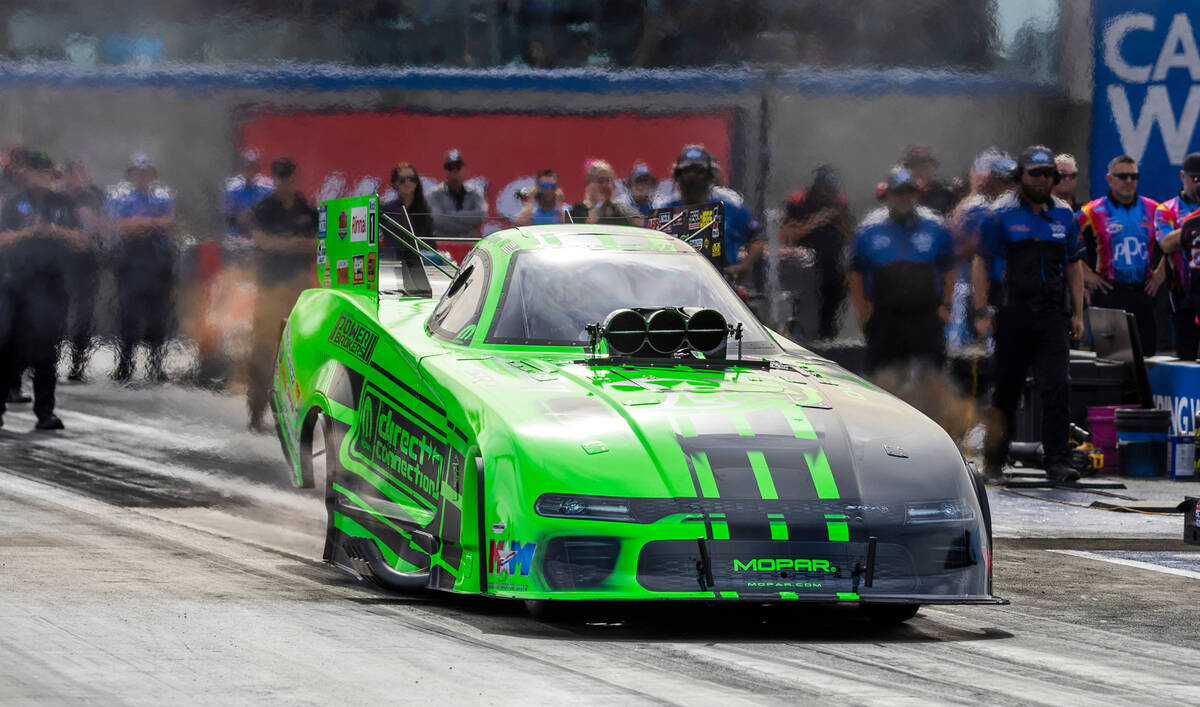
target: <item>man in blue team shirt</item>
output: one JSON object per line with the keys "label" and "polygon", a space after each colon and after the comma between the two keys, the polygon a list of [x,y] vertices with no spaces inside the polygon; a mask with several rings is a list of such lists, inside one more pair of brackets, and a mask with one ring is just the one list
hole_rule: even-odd
{"label": "man in blue team shirt", "polygon": [[[996,200],[990,216],[981,227],[981,241],[974,268],[974,291],[978,332],[983,337],[994,325],[996,366],[993,399],[985,444],[985,475],[989,481],[1000,481],[1007,456],[1014,415],[1028,370],[1032,368],[1042,404],[1042,435],[1047,479],[1057,482],[1072,482],[1080,476],[1069,464],[1068,427],[1068,391],[1069,336],[1077,340],[1083,336],[1083,275],[1081,261],[1086,251],[1071,206],[1050,193],[1058,175],[1051,150],[1039,144],[1025,149],[1018,161],[1018,190]],[[998,309],[988,308],[989,260],[1005,257],[1002,299]],[[1072,311],[1069,316],[1064,305],[1069,291]]]}
{"label": "man in blue team shirt", "polygon": [[945,356],[944,326],[948,318],[954,279],[952,238],[939,217],[929,209],[918,206],[918,185],[911,171],[898,166],[890,172],[886,184],[886,205],[870,212],[857,229],[848,281],[850,296],[856,307],[866,340],[866,367],[871,371],[921,358],[940,368]]}
{"label": "man in blue team shirt", "polygon": [[658,182],[647,164],[640,162],[636,162],[627,181],[628,198],[631,205],[638,209],[644,219],[648,218],[654,208],[653,197],[658,186]]}
{"label": "man in blue team shirt", "polygon": [[716,201],[722,202],[724,215],[723,248],[729,272],[739,279],[749,272],[755,258],[747,258],[745,262],[740,262],[739,249],[745,247],[761,254],[762,245],[760,241],[762,230],[759,222],[741,203],[736,203],[720,192],[727,190],[714,189],[715,173],[713,160],[709,152],[702,145],[688,145],[683,148],[674,166],[674,175],[680,196],[661,207],[691,206]]}
{"label": "man in blue team shirt", "polygon": [[253,208],[275,190],[271,178],[261,173],[260,155],[256,150],[249,149],[242,152],[238,157],[239,172],[225,181],[222,205],[222,214],[226,223],[227,246],[249,252],[251,245],[251,230],[253,223]]}
{"label": "man in blue team shirt", "polygon": [[174,281],[174,254],[172,237],[175,221],[173,196],[168,188],[156,181],[157,170],[144,153],[136,153],[126,171],[127,180],[112,189],[107,208],[117,237],[114,256],[114,273],[117,287],[119,318],[118,364],[113,377],[119,381],[128,381],[133,371],[133,350],[136,343],[144,340],[149,348],[149,379],[157,382],[165,380],[162,364],[162,355],[173,311]]}
{"label": "man in blue team shirt", "polygon": [[[53,163],[45,153],[22,150],[12,156],[15,176],[22,189],[7,200],[0,212],[0,373],[3,383],[19,382],[26,367],[33,370],[34,409],[37,430],[63,430],[63,422],[55,415],[58,345],[64,334],[68,312],[69,276],[66,266],[71,255],[86,246],[77,206],[70,196],[58,189],[58,176]],[[0,399],[0,425],[7,400],[6,396]]]}

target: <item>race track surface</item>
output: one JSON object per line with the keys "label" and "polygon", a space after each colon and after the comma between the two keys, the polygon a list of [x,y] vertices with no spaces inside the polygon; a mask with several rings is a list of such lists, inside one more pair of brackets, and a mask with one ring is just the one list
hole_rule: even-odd
{"label": "race track surface", "polygon": [[[1013,601],[1010,607],[928,607],[904,626],[883,629],[864,622],[854,610],[685,607],[639,611],[617,608],[588,623],[544,624],[529,617],[521,604],[429,594],[406,597],[382,593],[320,562],[324,513],[318,494],[289,488],[275,438],[245,432],[242,400],[175,387],[123,389],[101,382],[60,388],[60,414],[69,429],[55,436],[34,432],[28,406],[5,415],[0,445],[0,704],[449,704],[587,703],[721,705],[776,703],[861,704],[1196,704],[1200,657],[1200,578],[1187,571],[1198,547],[1183,545],[1167,520],[1133,537],[1054,533],[996,541],[996,593]],[[1120,550],[1180,557],[1181,574],[1098,560]],[[1000,528],[1012,500],[995,497]]]}

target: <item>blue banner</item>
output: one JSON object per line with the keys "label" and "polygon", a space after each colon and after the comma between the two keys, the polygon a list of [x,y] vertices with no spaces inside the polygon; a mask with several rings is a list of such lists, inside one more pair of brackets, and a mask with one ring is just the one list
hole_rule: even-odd
{"label": "blue banner", "polygon": [[1137,3],[1115,0],[1094,0],[1095,63],[1090,175],[1093,198],[1107,192],[1105,177],[1108,161],[1124,152],[1138,161],[1141,178],[1138,193],[1160,202],[1176,195],[1181,185],[1178,172],[1187,153],[1200,150],[1200,137],[1195,133],[1200,112],[1200,58],[1196,30],[1200,28],[1200,4],[1194,0],[1143,0]]}
{"label": "blue banner", "polygon": [[1147,371],[1155,407],[1159,409],[1166,409],[1172,411],[1172,434],[1192,434],[1194,430],[1194,420],[1200,412],[1200,365],[1194,363],[1178,362],[1147,362]]}

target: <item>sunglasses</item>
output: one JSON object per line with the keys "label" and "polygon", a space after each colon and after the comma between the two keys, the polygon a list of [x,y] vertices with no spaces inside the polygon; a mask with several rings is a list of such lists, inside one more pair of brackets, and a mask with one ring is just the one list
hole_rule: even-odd
{"label": "sunglasses", "polygon": [[1061,179],[1074,179],[1078,176],[1078,172],[1060,172]]}
{"label": "sunglasses", "polygon": [[557,188],[557,182],[539,182],[538,186],[542,189],[546,189],[549,190]]}
{"label": "sunglasses", "polygon": [[1056,170],[1049,168],[1038,168],[1027,171],[1028,175],[1033,178],[1053,178]]}
{"label": "sunglasses", "polygon": [[1140,174],[1136,172],[1132,173],[1110,174],[1111,177],[1124,181],[1137,180],[1139,179]]}
{"label": "sunglasses", "polygon": [[398,184],[403,184],[407,182],[417,183],[418,179],[414,176],[398,176],[395,181]]}

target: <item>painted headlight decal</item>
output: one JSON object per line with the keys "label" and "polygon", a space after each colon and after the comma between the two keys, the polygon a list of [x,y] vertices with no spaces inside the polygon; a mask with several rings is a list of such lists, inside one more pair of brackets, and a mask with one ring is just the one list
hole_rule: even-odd
{"label": "painted headlight decal", "polygon": [[964,499],[947,499],[934,501],[910,503],[905,503],[905,524],[937,523],[952,522],[971,520],[975,518],[975,511]]}
{"label": "painted headlight decal", "polygon": [[535,502],[535,510],[538,515],[549,517],[594,520],[636,522],[629,499],[614,497],[588,496],[569,494],[544,494]]}

